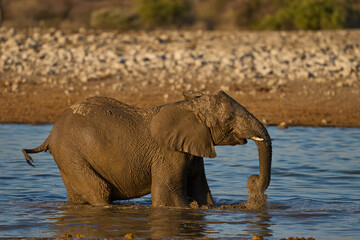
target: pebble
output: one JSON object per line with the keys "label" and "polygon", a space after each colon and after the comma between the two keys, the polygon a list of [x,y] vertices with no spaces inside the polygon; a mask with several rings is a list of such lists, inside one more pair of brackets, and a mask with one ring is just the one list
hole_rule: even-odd
{"label": "pebble", "polygon": [[136,237],[135,234],[131,233],[129,233],[125,235],[124,238],[127,239],[134,239]]}
{"label": "pebble", "polygon": [[[0,33],[2,44],[0,44],[0,74],[5,73],[26,78],[36,75],[39,83],[59,86],[64,83],[60,81],[47,82],[41,80],[51,75],[57,78],[67,78],[69,83],[86,83],[90,81],[103,81],[107,79],[118,79],[119,83],[109,85],[114,90],[124,90],[125,86],[133,86],[128,89],[135,92],[141,87],[151,85],[164,88],[172,86],[173,89],[190,89],[196,86],[205,90],[211,81],[220,83],[220,89],[226,91],[232,90],[240,92],[242,83],[250,83],[256,86],[268,86],[270,93],[277,93],[279,86],[286,86],[287,81],[303,80],[320,84],[332,82],[337,89],[359,85],[360,73],[360,49],[358,42],[360,30],[342,30],[331,32],[289,32],[284,40],[281,32],[229,32],[225,38],[217,32],[203,31],[196,32],[186,31],[181,32],[175,31],[134,32],[128,33],[103,32],[99,33],[84,29],[70,33],[54,29],[31,31],[27,32],[1,26]],[[6,79],[5,85],[9,91],[19,91],[18,85],[12,83],[12,79]],[[329,90],[326,94],[333,97],[336,92]],[[253,89],[249,89],[254,97],[258,93]]]}
{"label": "pebble", "polygon": [[288,128],[288,124],[285,122],[281,122],[277,127],[280,129],[284,129]]}
{"label": "pebble", "polygon": [[17,91],[18,87],[18,84],[14,83],[13,85],[12,83],[11,90],[12,91],[14,92]]}
{"label": "pebble", "polygon": [[163,95],[164,100],[167,101],[169,97],[169,93],[168,95],[167,93]]}
{"label": "pebble", "polygon": [[266,127],[269,123],[270,122],[266,119],[264,117],[261,121]]}

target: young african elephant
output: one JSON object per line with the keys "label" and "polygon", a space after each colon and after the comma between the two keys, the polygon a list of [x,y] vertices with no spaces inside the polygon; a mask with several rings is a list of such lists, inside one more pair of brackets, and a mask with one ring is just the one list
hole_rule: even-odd
{"label": "young african elephant", "polygon": [[209,204],[214,204],[205,175],[203,157],[216,158],[215,145],[227,145],[246,144],[248,139],[252,139],[258,144],[260,175],[253,175],[249,177],[248,184],[249,189],[255,189],[261,192],[265,191],[270,183],[272,152],[270,137],[265,127],[250,113],[242,106],[222,91],[216,94],[204,94],[188,90],[184,95],[186,100],[148,109],[130,106],[110,98],[102,97],[96,97],[88,98],[73,105],[57,119],[49,136],[42,145],[34,149],[22,149],[28,163],[32,166],[32,159],[28,154],[49,150],[58,165],[64,183],[66,187],[69,202],[99,205],[108,204],[115,200],[129,199],[139,197],[151,193],[152,201],[154,206],[164,205],[169,206],[188,206],[189,199],[196,200],[200,205]]}

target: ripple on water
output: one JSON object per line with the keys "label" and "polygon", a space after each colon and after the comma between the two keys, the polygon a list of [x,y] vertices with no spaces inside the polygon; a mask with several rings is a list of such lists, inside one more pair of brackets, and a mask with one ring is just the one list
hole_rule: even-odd
{"label": "ripple on water", "polygon": [[[284,131],[270,126],[269,131],[273,141],[273,157],[272,182],[266,193],[268,197],[267,208],[260,211],[249,210],[243,208],[248,196],[246,182],[249,176],[259,172],[256,146],[251,140],[247,145],[234,147],[226,146],[216,147],[218,157],[214,159],[205,159],[205,165],[208,181],[218,209],[196,209],[152,208],[150,195],[129,201],[117,201],[115,205],[107,207],[98,207],[83,205],[70,205],[66,203],[66,191],[57,167],[48,152],[34,155],[36,169],[27,165],[20,149],[26,147],[34,147],[40,145],[50,132],[52,125],[31,126],[27,125],[0,125],[0,192],[0,237],[58,237],[66,233],[74,235],[83,234],[88,237],[121,237],[130,232],[139,237],[168,238],[177,237],[190,238],[203,237],[252,238],[255,234],[272,239],[294,236],[313,237],[319,239],[356,239],[360,234],[360,230],[354,226],[359,225],[360,201],[360,194],[358,190],[360,179],[360,149],[358,143],[360,136],[360,129],[332,128],[289,128]],[[221,205],[230,207],[220,209]]]}

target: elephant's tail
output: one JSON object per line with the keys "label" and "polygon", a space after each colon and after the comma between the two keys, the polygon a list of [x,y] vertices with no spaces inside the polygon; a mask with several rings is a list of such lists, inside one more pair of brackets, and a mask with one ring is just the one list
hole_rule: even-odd
{"label": "elephant's tail", "polygon": [[30,154],[35,153],[37,153],[45,151],[46,152],[49,148],[49,142],[50,134],[47,139],[38,147],[31,149],[22,149],[22,151],[26,159],[26,162],[33,167],[35,167],[33,163],[34,162],[30,156],[29,157],[29,152]]}

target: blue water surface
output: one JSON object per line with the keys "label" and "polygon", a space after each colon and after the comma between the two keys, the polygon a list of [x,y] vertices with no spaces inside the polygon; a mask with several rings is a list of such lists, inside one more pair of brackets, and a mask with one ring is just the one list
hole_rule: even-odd
{"label": "blue water surface", "polygon": [[[52,125],[26,125],[0,124],[0,237],[6,238],[15,237],[59,237],[65,234],[98,238],[121,237],[128,233],[132,233],[139,237],[168,238],[191,238],[200,237],[223,238],[251,238],[255,235],[262,236],[266,239],[279,239],[285,237],[312,237],[316,239],[358,239],[360,230],[360,129],[352,128],[310,128],[294,127],[283,130],[269,126],[269,132],[273,140],[273,163],[271,184],[267,191],[268,199],[268,209],[259,211],[237,209],[188,209],[157,207],[151,207],[151,199],[149,195],[138,199],[117,202],[114,206],[98,207],[83,205],[70,205],[66,203],[66,191],[56,164],[49,153],[40,153],[32,155],[36,165],[34,169],[26,163],[20,148],[32,148],[40,145],[51,131]],[[250,175],[258,173],[258,158],[256,145],[251,141],[245,146],[226,146],[216,147],[218,157],[214,159],[205,159],[207,178],[217,205],[246,202],[247,196],[246,180]]]}

